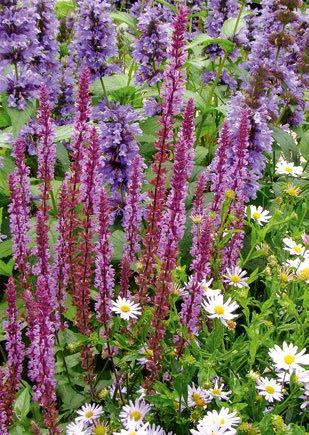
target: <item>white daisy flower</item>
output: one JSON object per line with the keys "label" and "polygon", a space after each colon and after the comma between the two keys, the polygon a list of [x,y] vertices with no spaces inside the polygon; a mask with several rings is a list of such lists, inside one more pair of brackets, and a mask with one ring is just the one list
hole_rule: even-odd
{"label": "white daisy flower", "polygon": [[166,435],[166,433],[160,426],[156,426],[153,424],[154,425],[150,425],[147,429],[147,435]]}
{"label": "white daisy flower", "polygon": [[302,369],[301,365],[309,365],[309,354],[305,354],[306,349],[301,350],[303,351],[298,352],[298,347],[292,344],[288,344],[284,341],[281,349],[277,344],[269,350],[269,355],[272,359],[277,370],[281,370],[281,369],[289,371],[298,370]]}
{"label": "white daisy flower", "polygon": [[131,422],[129,422],[126,429],[123,429],[119,432],[115,432],[112,434],[117,435],[148,435],[148,431],[149,423],[142,424],[138,427],[135,426],[137,425]]}
{"label": "white daisy flower", "polygon": [[299,264],[299,266],[296,273],[297,273],[297,277],[302,281],[304,281],[307,283],[309,283],[309,258],[305,258],[305,260]]}
{"label": "white daisy flower", "polygon": [[283,399],[282,389],[281,384],[280,384],[273,379],[270,379],[266,377],[261,377],[261,378],[257,380],[257,390],[259,390],[259,395],[264,396],[267,401],[269,402],[273,402],[274,400],[279,401]]}
{"label": "white daisy flower", "polygon": [[84,426],[83,422],[77,421],[75,421],[71,423],[66,427],[66,435],[90,435],[91,433],[89,428],[84,428]]}
{"label": "white daisy flower", "polygon": [[255,221],[261,226],[265,223],[268,223],[271,218],[271,217],[268,210],[263,209],[261,206],[256,207],[255,205],[250,205],[250,215],[251,219]]}
{"label": "white daisy flower", "polygon": [[224,298],[222,294],[219,295],[211,297],[207,300],[204,301],[202,305],[207,313],[209,318],[218,318],[223,324],[223,325],[227,326],[227,321],[233,320],[238,315],[232,313],[240,306],[236,302],[232,301],[230,297],[225,303]]}
{"label": "white daisy flower", "polygon": [[226,270],[226,274],[222,276],[226,279],[226,283],[227,281],[228,285],[240,288],[247,287],[247,283],[248,277],[244,276],[246,275],[246,271],[242,270],[239,266],[237,266],[232,269],[228,268]]}
{"label": "white daisy flower", "polygon": [[126,405],[122,409],[119,416],[123,424],[127,429],[129,424],[136,427],[140,427],[143,423],[143,420],[147,413],[151,410],[151,406],[142,399],[138,399],[134,401],[136,402],[131,401]]}
{"label": "white daisy flower", "polygon": [[112,301],[112,305],[113,305],[112,309],[115,313],[119,314],[122,319],[127,320],[132,319],[137,319],[137,318],[141,313],[141,308],[139,304],[135,303],[130,300],[119,296],[116,301]]}
{"label": "white daisy flower", "polygon": [[103,411],[103,407],[95,404],[87,404],[82,406],[81,410],[78,410],[77,413],[79,415],[76,419],[76,421],[84,423],[89,423],[93,422],[93,420],[97,419],[102,415]]}
{"label": "white daisy flower", "polygon": [[240,419],[237,417],[235,412],[230,412],[228,408],[221,408],[219,412],[215,410],[213,411],[208,411],[205,417],[201,420],[199,422],[196,430],[192,428],[191,433],[194,435],[232,435],[236,434],[236,429],[233,427],[236,426],[240,423]]}
{"label": "white daisy flower", "polygon": [[207,405],[211,400],[211,399],[207,391],[203,389],[198,386],[197,387],[193,384],[192,386],[188,385],[188,406],[190,407],[205,408]]}
{"label": "white daisy flower", "polygon": [[285,262],[284,265],[293,269],[298,269],[301,263],[301,259],[302,258],[298,257],[294,259],[290,259]]}
{"label": "white daisy flower", "polygon": [[291,254],[289,255],[298,255],[302,256],[303,255],[305,251],[305,247],[303,245],[299,244],[298,244],[290,238],[285,238],[284,237],[283,242],[286,246],[283,248]]}
{"label": "white daisy flower", "polygon": [[282,371],[280,371],[277,375],[277,376],[281,383],[286,383],[288,384],[292,381],[301,384],[309,383],[309,370],[300,369],[299,371],[299,369],[292,372]]}
{"label": "white daisy flower", "polygon": [[216,398],[222,400],[228,400],[230,395],[231,395],[231,391],[223,391],[224,385],[222,382],[221,386],[218,382],[218,379],[216,379],[214,387],[208,391],[212,398]]}
{"label": "white daisy flower", "polygon": [[284,158],[280,158],[276,165],[276,173],[280,175],[288,175],[294,177],[300,176],[303,172],[303,168],[300,166],[295,166],[293,162],[287,162]]}
{"label": "white daisy flower", "polygon": [[213,278],[211,278],[211,279],[207,281],[206,279],[202,280],[200,284],[201,287],[204,292],[204,296],[208,297],[207,298],[212,296],[216,296],[222,293],[220,289],[213,289],[210,287],[213,281]]}

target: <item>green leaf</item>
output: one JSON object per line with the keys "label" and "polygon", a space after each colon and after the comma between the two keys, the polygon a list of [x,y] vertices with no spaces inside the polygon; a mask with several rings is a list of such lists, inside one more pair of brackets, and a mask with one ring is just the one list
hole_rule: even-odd
{"label": "green leaf", "polygon": [[62,142],[58,142],[56,145],[57,153],[57,158],[63,167],[64,170],[66,171],[68,168],[70,164],[70,162],[68,152]]}
{"label": "green leaf", "polygon": [[[122,88],[126,87],[128,82],[128,75],[124,74],[115,74],[115,75],[104,77],[102,78],[107,94],[109,94]],[[94,81],[91,87],[92,92],[96,95],[100,96],[104,95],[102,85],[100,80],[95,80],[97,81]]]}
{"label": "green leaf", "polygon": [[6,106],[5,108],[7,113],[11,120],[12,128],[12,132],[14,137],[17,137],[19,132],[33,115],[35,114],[36,110],[36,106],[35,102],[29,101],[27,104],[26,108],[24,110],[20,110]]}
{"label": "green leaf", "polygon": [[76,4],[77,3],[73,0],[58,0],[56,5],[55,7],[55,11],[58,18],[59,19],[64,18],[68,16],[74,11]]}
{"label": "green leaf", "polygon": [[0,243],[0,258],[2,258],[10,256],[12,253],[12,242],[9,238],[9,240],[6,240]]}
{"label": "green leaf", "polygon": [[297,156],[299,155],[299,151],[294,139],[293,138],[288,132],[286,132],[280,128],[275,126],[271,126],[271,129],[273,133],[272,135],[275,140],[288,160],[291,156],[291,152],[295,154]]}
{"label": "green leaf", "polygon": [[192,49],[198,45],[202,45],[206,47],[211,44],[217,44],[224,50],[228,52],[232,51],[235,45],[234,43],[226,39],[222,38],[213,38],[209,36],[206,34],[201,34],[203,35],[198,35],[194,40],[187,45],[187,49]]}
{"label": "green leaf", "polygon": [[124,235],[123,231],[119,230],[115,230],[117,231],[114,231],[111,237],[111,243],[113,246],[113,261],[118,262],[120,262],[122,257],[123,239],[123,235]]}
{"label": "green leaf", "polygon": [[136,30],[136,18],[131,15],[125,12],[119,11],[114,11],[110,13],[112,19],[117,23],[124,23],[126,24],[134,30]]}
{"label": "green leaf", "polygon": [[4,128],[9,126],[11,123],[11,122],[10,118],[8,114],[4,109],[5,108],[0,107],[0,128]]}
{"label": "green leaf", "polygon": [[[242,18],[237,22],[237,18],[229,18],[224,22],[222,27],[221,29],[222,33],[226,35],[228,37],[232,37],[238,33],[242,28],[246,26],[246,22],[245,22],[244,18]],[[236,25],[237,23],[237,27],[236,29]]]}
{"label": "green leaf", "polygon": [[13,267],[14,263],[14,261],[15,260],[11,259],[7,262],[9,263],[6,263],[1,260],[0,261],[0,275],[7,276],[11,276],[12,274]]}
{"label": "green leaf", "polygon": [[300,141],[299,146],[300,152],[304,158],[308,161],[309,159],[309,145],[308,147],[309,141],[309,130],[307,131],[306,131]]}
{"label": "green leaf", "polygon": [[63,141],[70,140],[73,132],[73,126],[71,125],[64,125],[56,128],[55,135],[55,141],[58,142]]}
{"label": "green leaf", "polygon": [[30,410],[30,393],[28,388],[24,388],[18,396],[15,403],[14,407],[14,411],[17,417],[17,418],[21,420],[27,416]]}
{"label": "green leaf", "polygon": [[205,147],[199,146],[198,145],[195,149],[195,160],[196,164],[201,165],[203,164],[206,157],[208,153],[208,151]]}

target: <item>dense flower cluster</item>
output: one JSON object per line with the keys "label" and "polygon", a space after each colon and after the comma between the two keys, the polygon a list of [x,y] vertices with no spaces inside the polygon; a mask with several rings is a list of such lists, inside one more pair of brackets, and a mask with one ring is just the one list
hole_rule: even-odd
{"label": "dense flower cluster", "polygon": [[136,41],[133,51],[133,57],[135,61],[139,66],[135,79],[137,83],[142,84],[146,81],[150,86],[153,85],[162,79],[164,69],[162,63],[167,59],[168,35],[169,25],[166,21],[163,7],[158,6],[156,7],[148,7],[138,16],[138,28],[140,35]]}
{"label": "dense flower cluster", "polygon": [[101,151],[103,155],[104,169],[102,172],[104,182],[110,185],[115,201],[121,206],[125,200],[123,196],[126,190],[128,182],[129,169],[135,157],[138,153],[138,144],[136,136],[142,133],[138,123],[140,118],[137,112],[131,107],[118,104],[113,104],[109,106],[104,103],[99,107],[98,115],[101,134]]}
{"label": "dense flower cluster", "polygon": [[110,6],[109,1],[93,0],[81,0],[79,4],[78,19],[76,23],[75,34],[75,38],[73,44],[73,50],[75,50],[75,59],[76,63],[80,64],[90,69],[93,78],[99,78],[105,75],[108,75],[117,70],[116,65],[110,63],[110,58],[117,55],[114,26],[109,16]]}

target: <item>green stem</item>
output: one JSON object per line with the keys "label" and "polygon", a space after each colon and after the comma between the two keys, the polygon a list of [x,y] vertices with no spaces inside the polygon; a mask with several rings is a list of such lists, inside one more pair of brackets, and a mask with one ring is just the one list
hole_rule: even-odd
{"label": "green stem", "polygon": [[107,103],[107,105],[110,109],[109,99],[108,101],[108,95],[105,87],[104,82],[102,77],[100,77],[100,82],[102,87],[103,93]]}

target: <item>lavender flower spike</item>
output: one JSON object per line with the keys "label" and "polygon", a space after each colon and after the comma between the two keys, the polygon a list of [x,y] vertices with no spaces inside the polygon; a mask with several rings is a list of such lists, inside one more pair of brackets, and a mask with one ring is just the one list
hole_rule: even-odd
{"label": "lavender flower spike", "polygon": [[59,86],[58,82],[60,69],[60,63],[58,59],[58,46],[57,37],[59,25],[54,13],[55,9],[55,0],[31,0],[34,8],[38,33],[37,37],[38,39],[39,49],[34,58],[33,64],[36,71],[43,78],[45,82],[52,91],[51,96],[54,101],[59,93]]}
{"label": "lavender flower spike", "polygon": [[168,57],[167,49],[168,45],[168,34],[169,26],[166,22],[165,18],[164,9],[159,5],[155,7],[147,6],[145,10],[138,18],[138,29],[141,33],[137,40],[135,42],[133,52],[133,57],[135,61],[139,66],[135,78],[136,83],[141,84],[146,82],[151,86],[163,79],[163,71],[162,64]]}
{"label": "lavender flower spike", "polygon": [[110,2],[103,0],[79,0],[79,12],[75,30],[75,39],[73,42],[73,47],[76,51],[76,58],[77,64],[80,59],[82,63],[89,68],[94,79],[116,72],[118,67],[110,62],[110,58],[117,55],[115,32],[114,26],[109,15],[110,7]]}

